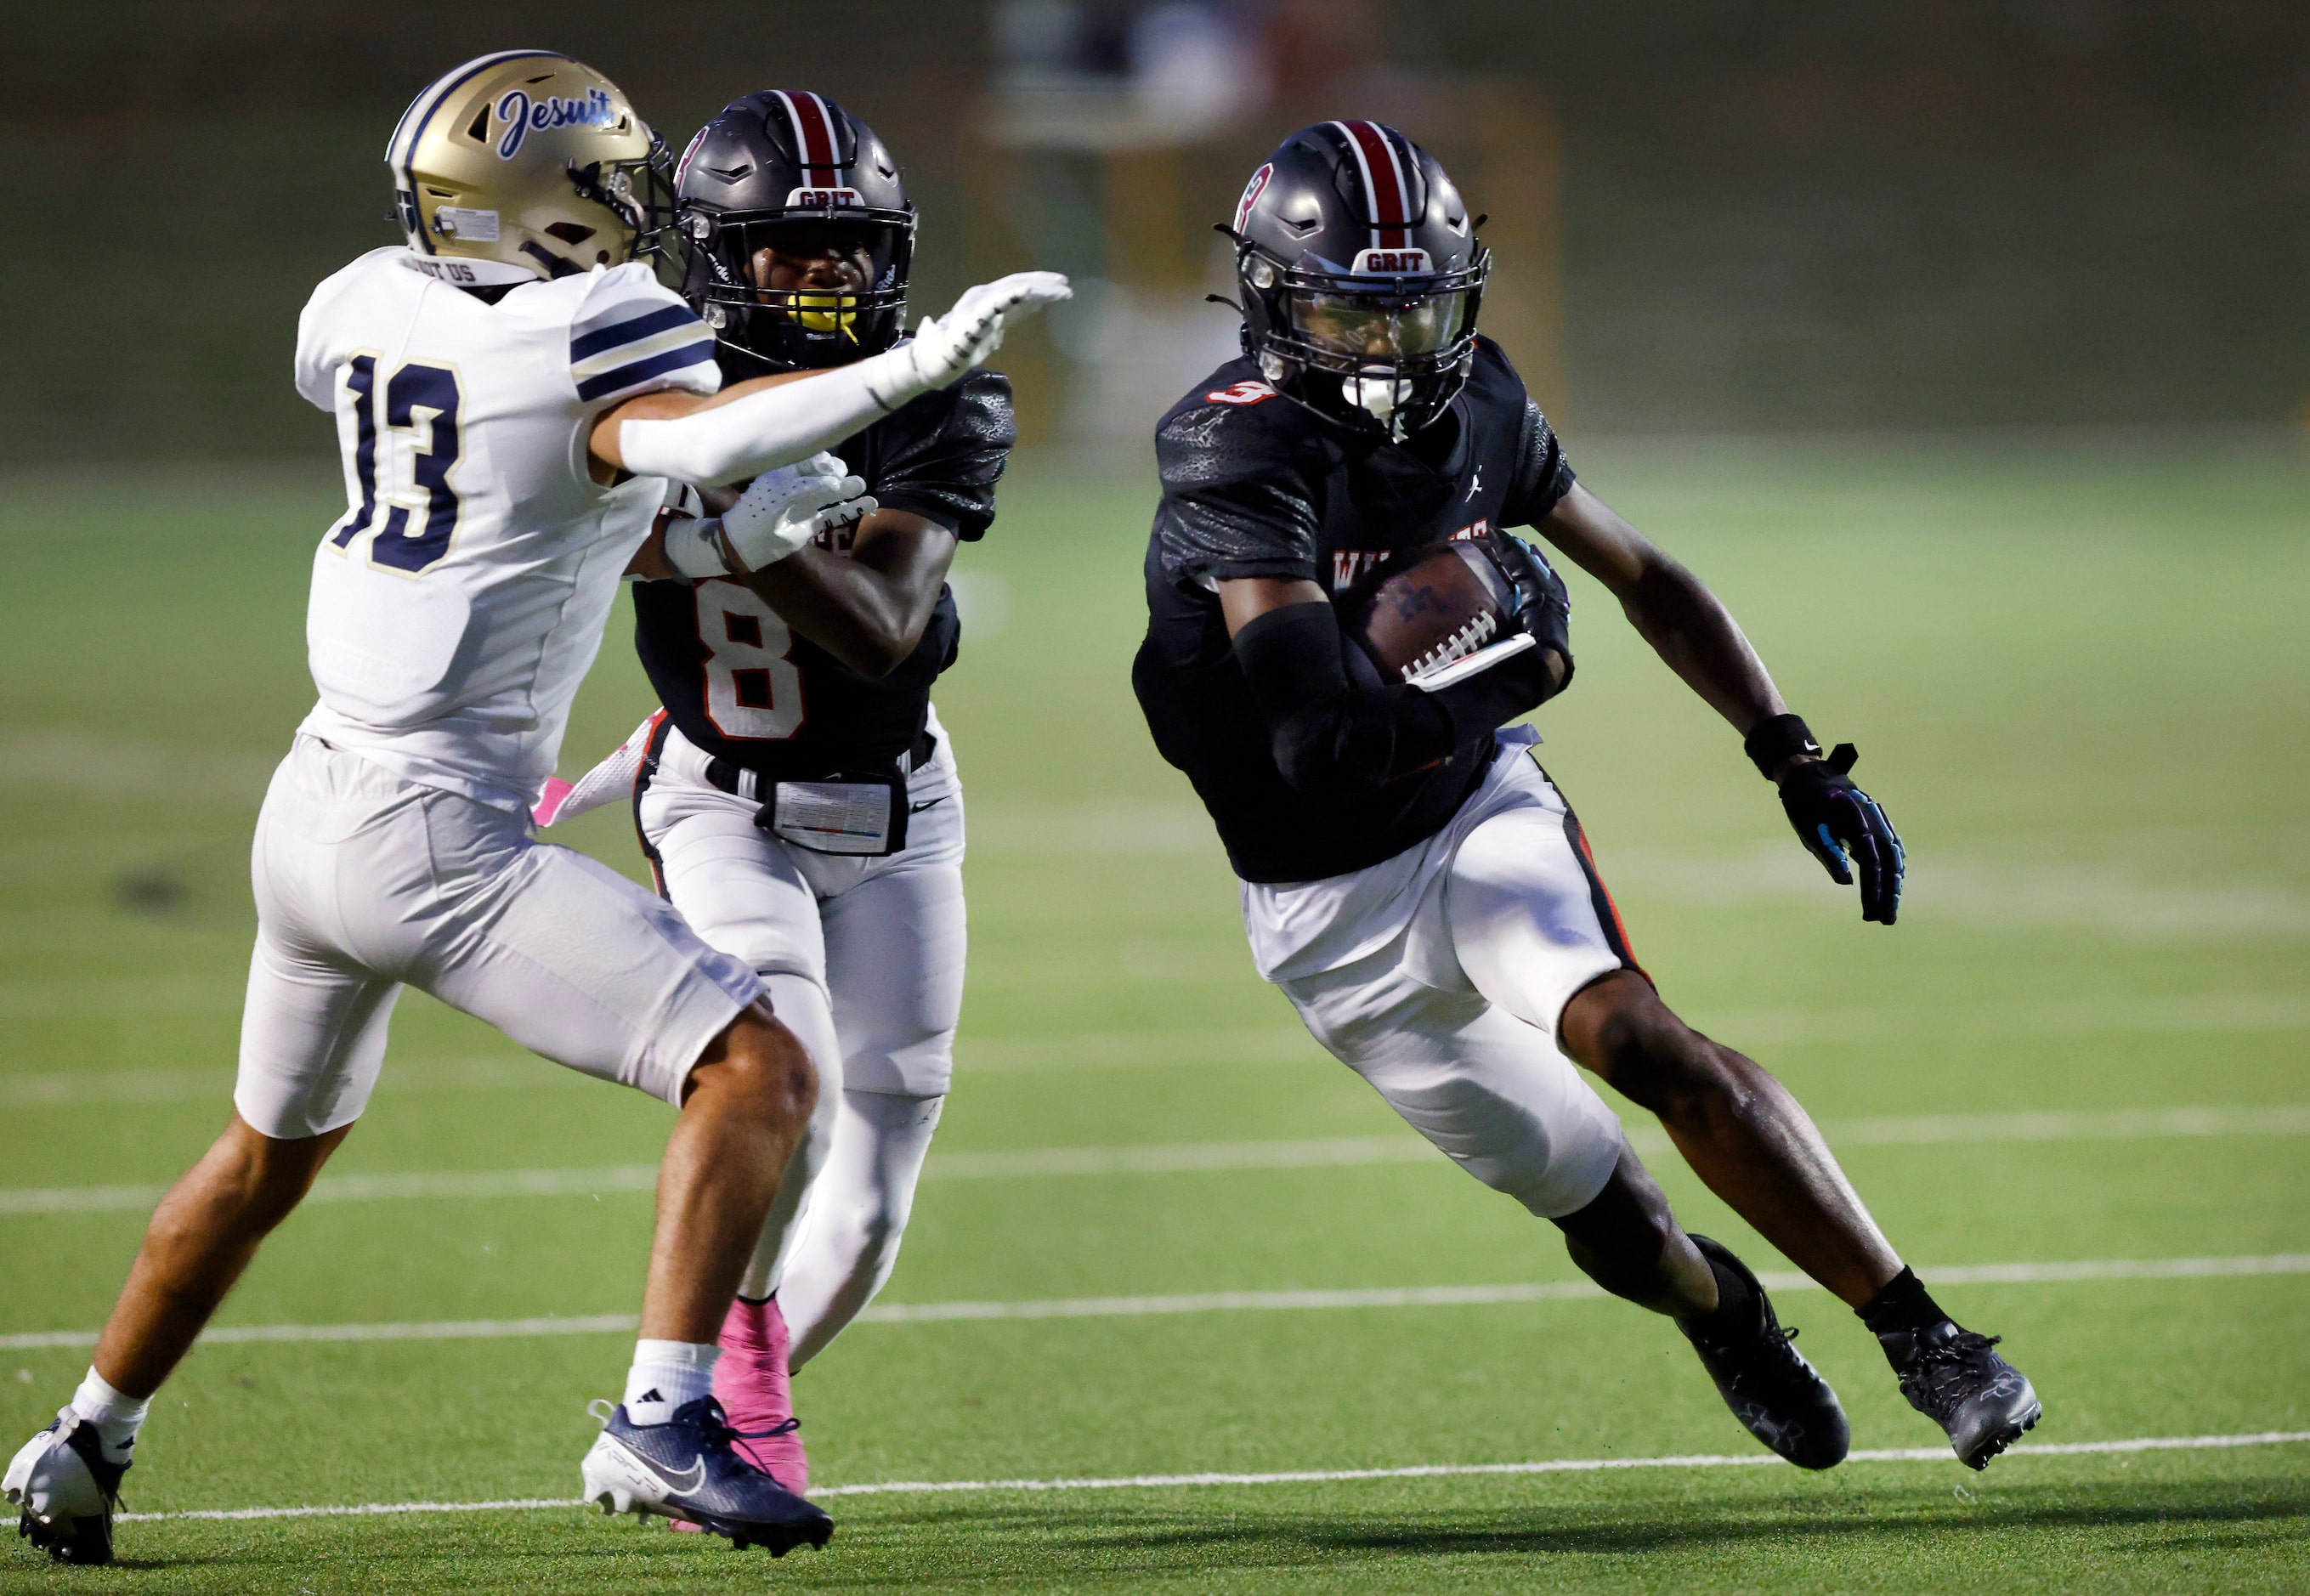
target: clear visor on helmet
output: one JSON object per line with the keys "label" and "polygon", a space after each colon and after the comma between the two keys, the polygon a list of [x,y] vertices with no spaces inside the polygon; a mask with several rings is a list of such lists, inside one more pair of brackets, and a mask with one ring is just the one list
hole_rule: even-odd
{"label": "clear visor on helmet", "polygon": [[1455,290],[1411,301],[1302,291],[1289,295],[1292,329],[1318,349],[1354,360],[1380,360],[1434,354],[1450,346],[1461,334],[1466,319],[1466,293]]}

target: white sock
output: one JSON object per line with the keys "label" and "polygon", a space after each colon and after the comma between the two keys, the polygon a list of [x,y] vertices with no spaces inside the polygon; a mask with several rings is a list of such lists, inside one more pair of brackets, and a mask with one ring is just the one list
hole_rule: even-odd
{"label": "white sock", "polygon": [[132,1398],[113,1388],[91,1366],[70,1403],[74,1415],[94,1426],[102,1440],[104,1459],[110,1463],[125,1465],[131,1462],[131,1450],[149,1409],[151,1399]]}
{"label": "white sock", "polygon": [[628,1377],[623,1402],[630,1422],[644,1426],[668,1422],[678,1407],[711,1393],[713,1370],[721,1352],[718,1346],[639,1339]]}

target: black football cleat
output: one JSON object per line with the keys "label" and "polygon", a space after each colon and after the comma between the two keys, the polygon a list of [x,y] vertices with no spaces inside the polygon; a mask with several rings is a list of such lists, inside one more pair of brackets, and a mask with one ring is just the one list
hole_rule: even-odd
{"label": "black football cleat", "polygon": [[1999,1340],[1963,1330],[1950,1320],[1922,1330],[1888,1333],[1879,1337],[1909,1404],[1943,1427],[1958,1460],[1977,1471],[2038,1422],[2043,1409],[2028,1378],[1993,1350]]}
{"label": "black football cleat", "polygon": [[0,1479],[0,1493],[21,1508],[19,1533],[60,1565],[103,1566],[112,1561],[112,1519],[118,1504],[119,1487],[129,1464],[107,1462],[99,1430],[66,1408],[56,1420],[20,1449]]}
{"label": "black football cleat", "polygon": [[1849,1425],[1834,1389],[1792,1345],[1797,1331],[1780,1326],[1770,1302],[1753,1273],[1723,1245],[1696,1234],[1689,1237],[1708,1261],[1744,1280],[1753,1294],[1755,1310],[1748,1323],[1730,1330],[1679,1323],[1736,1419],[1768,1449],[1800,1468],[1826,1470],[1844,1461],[1849,1448]]}
{"label": "black football cleat", "polygon": [[604,1428],[583,1460],[584,1498],[610,1513],[653,1514],[690,1523],[729,1539],[739,1550],[758,1545],[778,1557],[799,1545],[823,1548],[834,1532],[835,1523],[823,1510],[784,1488],[769,1475],[739,1457],[733,1446],[738,1434],[731,1428],[717,1401],[708,1395],[681,1405],[666,1423],[642,1427],[631,1423],[623,1406],[597,1401],[592,1406]]}

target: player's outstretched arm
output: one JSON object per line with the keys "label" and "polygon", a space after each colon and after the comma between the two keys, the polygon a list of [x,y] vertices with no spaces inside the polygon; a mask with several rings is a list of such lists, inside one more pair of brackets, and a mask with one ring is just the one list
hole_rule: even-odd
{"label": "player's outstretched arm", "polygon": [[847,367],[753,379],[711,396],[664,393],[638,396],[604,414],[588,438],[593,456],[612,469],[704,485],[733,483],[822,451],[920,395],[952,382],[998,348],[1008,324],[1071,295],[1065,278],[1056,273],[1029,271],[967,291],[945,317],[925,321],[908,342]]}
{"label": "player's outstretched arm", "polygon": [[1575,484],[1537,525],[1541,533],[1612,592],[1633,626],[1681,679],[1743,734],[1745,748],[1764,775],[1779,787],[1785,810],[1800,839],[1840,885],[1852,884],[1858,873],[1864,919],[1891,924],[1897,916],[1905,868],[1905,851],[1885,812],[1846,776],[1855,756],[1849,743],[1825,757],[1802,720],[1789,712],[1759,657],[1725,606],[1703,583],[1584,487]]}

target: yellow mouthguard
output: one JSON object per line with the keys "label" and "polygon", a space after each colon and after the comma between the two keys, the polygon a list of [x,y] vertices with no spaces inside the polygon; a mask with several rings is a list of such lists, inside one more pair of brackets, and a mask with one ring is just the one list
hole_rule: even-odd
{"label": "yellow mouthguard", "polygon": [[792,301],[795,318],[807,329],[818,332],[839,331],[855,342],[855,325],[857,317],[855,299],[847,295],[809,293],[796,293]]}

